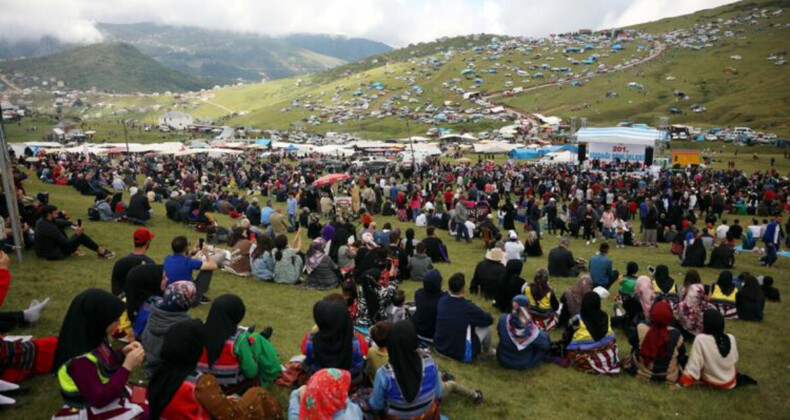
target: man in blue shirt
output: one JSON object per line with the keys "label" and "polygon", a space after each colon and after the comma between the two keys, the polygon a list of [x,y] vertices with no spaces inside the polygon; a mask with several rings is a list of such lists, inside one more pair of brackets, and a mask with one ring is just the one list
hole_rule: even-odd
{"label": "man in blue shirt", "polygon": [[[188,254],[189,245],[186,237],[182,236],[178,236],[173,239],[171,243],[173,254],[165,258],[163,265],[168,285],[178,281],[193,281],[192,272],[196,270],[200,271],[197,277],[194,281],[198,294],[201,303],[206,303],[211,300],[205,295],[209,288],[213,272],[217,270],[218,266],[214,260],[208,257],[206,262],[199,259],[191,258]],[[205,244],[202,250],[198,249],[197,243],[191,255],[192,257],[200,251],[205,255],[207,251]]]}
{"label": "man in blue shirt", "polygon": [[611,259],[608,258],[609,246],[607,243],[602,243],[599,248],[599,253],[590,258],[589,267],[589,272],[593,283],[593,287],[601,286],[607,289],[619,278],[619,273],[612,268],[613,264]]}
{"label": "man in blue shirt", "polygon": [[481,354],[489,356],[491,348],[491,344],[493,317],[471,301],[465,298],[465,279],[462,273],[456,273],[449,280],[449,293],[440,297],[437,307],[437,314],[436,329],[434,337],[434,346],[439,353],[459,361],[464,361],[466,344],[467,329],[471,326],[471,358],[475,359]]}
{"label": "man in blue shirt", "polygon": [[296,216],[298,204],[293,191],[288,194],[287,205],[287,210],[288,218],[290,225],[291,229],[295,230],[297,227],[297,220]]}
{"label": "man in blue shirt", "polygon": [[271,215],[275,213],[275,211],[272,206],[272,204],[270,200],[268,200],[265,207],[261,210],[261,224],[263,227],[267,227],[270,225],[270,221]]}

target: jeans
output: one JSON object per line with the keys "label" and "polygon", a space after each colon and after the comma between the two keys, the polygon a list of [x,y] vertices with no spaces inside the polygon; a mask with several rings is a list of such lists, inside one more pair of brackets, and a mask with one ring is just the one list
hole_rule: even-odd
{"label": "jeans", "polygon": [[412,208],[412,221],[416,221],[417,216],[418,217],[420,208]]}
{"label": "jeans", "polygon": [[774,244],[766,244],[766,253],[759,261],[769,266],[773,265],[777,259],[777,246]]}
{"label": "jeans", "polygon": [[64,254],[67,256],[72,254],[80,247],[78,246],[83,246],[95,252],[98,251],[99,247],[89,236],[85,234],[79,235],[75,234],[70,237],[64,247]]}
{"label": "jeans", "polygon": [[297,226],[297,219],[295,214],[289,214],[288,216],[288,220],[290,225],[293,230],[296,230]]}
{"label": "jeans", "polygon": [[624,234],[616,234],[616,244],[619,246],[623,246],[624,244]]}
{"label": "jeans", "polygon": [[465,222],[460,222],[456,221],[456,241],[460,241],[462,237],[468,241],[470,240],[469,235],[468,229],[466,227]]}

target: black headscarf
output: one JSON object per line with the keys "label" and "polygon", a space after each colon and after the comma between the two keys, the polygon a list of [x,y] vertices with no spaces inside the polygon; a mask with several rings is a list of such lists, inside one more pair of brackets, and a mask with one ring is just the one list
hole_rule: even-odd
{"label": "black headscarf", "polygon": [[313,336],[313,354],[321,368],[335,368],[347,370],[351,368],[353,348],[353,327],[346,307],[338,302],[321,300],[314,305],[313,312],[314,319],[319,330]]}
{"label": "black headscarf", "polygon": [[659,288],[663,293],[669,293],[675,284],[674,279],[669,276],[669,268],[665,265],[661,264],[656,267],[655,273],[654,277]]}
{"label": "black headscarf", "polygon": [[500,293],[496,300],[496,307],[503,312],[510,312],[512,308],[512,300],[516,295],[521,294],[521,290],[525,282],[521,277],[521,272],[523,268],[523,263],[521,259],[512,259],[507,261],[505,269],[506,273],[503,285],[500,289]]}
{"label": "black headscarf", "polygon": [[731,271],[725,270],[720,273],[716,284],[724,295],[729,295],[734,290],[735,286],[733,282],[733,275]]}
{"label": "black headscarf", "polygon": [[697,238],[686,250],[685,257],[683,261],[682,266],[691,267],[705,267],[705,261],[707,258],[707,252],[701,239],[702,238]]}
{"label": "black headscarf", "polygon": [[607,314],[601,310],[601,298],[596,292],[587,292],[583,298],[580,313],[581,318],[594,340],[598,341],[607,335],[609,328],[609,318]]}
{"label": "black headscarf", "polygon": [[367,309],[367,317],[374,323],[380,320],[375,319],[381,308],[380,306],[378,290],[380,286],[377,283],[381,275],[381,270],[373,268],[364,272],[358,282],[361,288],[363,293],[362,295],[365,300]]}
{"label": "black headscarf", "polygon": [[639,267],[637,263],[632,261],[627,263],[626,276],[632,277],[636,277],[637,272],[639,271]]}
{"label": "black headscarf", "polygon": [[136,318],[140,306],[144,304],[149,297],[154,296],[162,296],[163,291],[161,287],[164,269],[164,265],[150,264],[143,264],[135,267],[130,270],[126,277],[125,286],[125,291],[127,306],[127,311],[130,321],[134,322]]}
{"label": "black headscarf", "polygon": [[346,244],[349,236],[351,236],[353,231],[349,232],[344,224],[338,224],[338,225],[333,234],[330,245],[329,250],[329,255],[336,264],[338,260],[338,251],[341,246]]}
{"label": "black headscarf", "polygon": [[57,372],[60,367],[72,358],[80,356],[97,348],[107,337],[106,329],[121,316],[124,310],[124,304],[115,296],[108,292],[92,288],[84,291],[74,298],[64,319],[59,335],[59,339],[54,358],[53,372]]}
{"label": "black headscarf", "polygon": [[206,341],[207,361],[210,366],[214,364],[221,354],[226,341],[236,332],[239,324],[243,319],[245,315],[246,309],[242,299],[236,295],[230,294],[225,294],[216,298],[213,303],[206,319],[205,327],[206,331]]}
{"label": "black headscarf", "polygon": [[722,357],[727,357],[731,349],[731,342],[729,336],[724,332],[725,320],[722,314],[717,309],[707,309],[703,316],[703,330],[704,334],[712,335],[716,342],[719,352]]}
{"label": "black headscarf", "polygon": [[408,321],[402,321],[395,324],[389,334],[387,345],[389,359],[389,363],[394,373],[395,378],[404,398],[408,402],[412,402],[418,396],[422,382],[423,374],[422,358],[417,351],[419,344],[418,337],[413,324]]}
{"label": "black headscarf", "polygon": [[740,276],[743,282],[743,286],[738,295],[741,298],[755,302],[760,302],[764,301],[765,297],[764,293],[760,286],[758,281],[755,277],[750,274],[745,274],[745,273]]}
{"label": "black headscarf", "polygon": [[161,414],[173,398],[185,379],[194,373],[205,343],[206,333],[202,321],[194,319],[178,322],[170,327],[164,337],[160,355],[162,362],[154,371],[149,386],[149,411],[151,419],[159,419]]}
{"label": "black headscarf", "polygon": [[405,230],[405,253],[406,257],[414,255],[414,241],[415,233],[413,229],[410,228]]}

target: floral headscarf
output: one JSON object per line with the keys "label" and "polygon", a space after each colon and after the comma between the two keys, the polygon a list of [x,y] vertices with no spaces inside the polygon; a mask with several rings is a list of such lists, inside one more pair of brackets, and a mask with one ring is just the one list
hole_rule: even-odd
{"label": "floral headscarf", "polygon": [[301,396],[299,418],[301,420],[331,420],[336,413],[346,407],[347,397],[351,382],[351,377],[349,371],[332,368],[320,370],[313,375],[308,382]]}
{"label": "floral headscarf", "polygon": [[314,239],[309,248],[306,255],[306,270],[308,274],[318,267],[323,260],[325,256],[325,250],[327,242],[324,238],[319,237],[319,238]]}
{"label": "floral headscarf", "polygon": [[678,304],[679,317],[679,321],[684,328],[692,334],[697,335],[703,332],[703,315],[708,306],[705,297],[704,286],[701,284],[691,284],[684,292],[683,300]]}
{"label": "floral headscarf", "polygon": [[196,297],[197,293],[195,285],[192,281],[178,281],[171,284],[165,289],[163,299],[159,306],[160,309],[170,312],[185,312],[195,304]]}
{"label": "floral headscarf", "polygon": [[[506,322],[508,334],[510,338],[519,351],[523,350],[529,346],[538,336],[541,331],[534,324],[527,310],[530,305],[529,299],[524,295],[516,295],[512,301],[512,309],[511,313],[507,315]],[[526,323],[521,320],[522,314],[527,319]]]}

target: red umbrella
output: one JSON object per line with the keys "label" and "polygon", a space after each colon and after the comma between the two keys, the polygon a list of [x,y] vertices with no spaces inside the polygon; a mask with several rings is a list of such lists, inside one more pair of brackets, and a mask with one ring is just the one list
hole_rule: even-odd
{"label": "red umbrella", "polygon": [[348,174],[342,173],[338,173],[334,174],[329,174],[319,178],[311,184],[312,186],[317,188],[336,183],[342,181],[347,180],[351,178]]}

